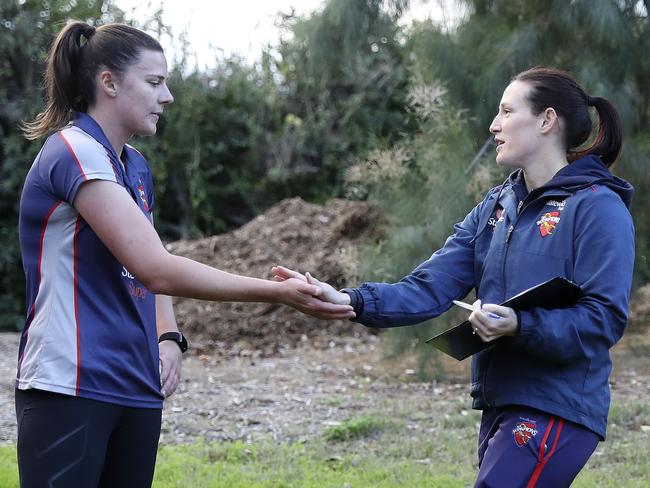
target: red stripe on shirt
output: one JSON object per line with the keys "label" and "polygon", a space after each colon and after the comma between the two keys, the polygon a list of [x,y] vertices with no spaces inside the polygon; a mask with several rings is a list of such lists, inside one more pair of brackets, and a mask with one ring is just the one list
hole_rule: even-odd
{"label": "red stripe on shirt", "polygon": [[62,132],[58,132],[59,136],[61,137],[68,149],[72,155],[78,166],[82,176],[83,176],[84,180],[87,180],[87,178],[79,160],[78,159],[72,147],[65,137]]}

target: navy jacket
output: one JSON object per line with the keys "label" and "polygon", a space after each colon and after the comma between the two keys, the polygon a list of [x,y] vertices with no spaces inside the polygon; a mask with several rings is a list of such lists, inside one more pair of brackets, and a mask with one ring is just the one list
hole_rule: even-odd
{"label": "navy jacket", "polygon": [[372,327],[391,327],[414,324],[438,316],[450,308],[454,299],[462,299],[474,288],[483,303],[500,303],[526,289],[556,276],[563,276],[581,286],[582,292],[574,307],[550,310],[537,308],[521,312],[518,334],[473,356],[471,393],[475,409],[511,405],[526,405],[583,425],[604,439],[610,400],[608,380],[612,366],[609,350],[621,337],[626,326],[634,258],[634,226],[628,209],[634,190],[629,183],[612,175],[598,157],[586,156],[563,168],[545,185],[527,194],[521,170],[515,171],[504,184],[494,188],[455,228],[443,247],[397,284],[366,283],[352,292],[361,300],[357,321]]}

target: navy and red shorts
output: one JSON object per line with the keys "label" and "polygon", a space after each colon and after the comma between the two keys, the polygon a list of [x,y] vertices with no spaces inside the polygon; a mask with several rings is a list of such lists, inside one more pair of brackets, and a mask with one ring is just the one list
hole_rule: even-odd
{"label": "navy and red shorts", "polygon": [[510,488],[520,487],[525,488],[556,488],[569,487],[598,445],[599,437],[594,432],[582,426],[535,409],[519,406],[509,406],[483,410],[478,446],[479,470],[475,488],[495,487]]}

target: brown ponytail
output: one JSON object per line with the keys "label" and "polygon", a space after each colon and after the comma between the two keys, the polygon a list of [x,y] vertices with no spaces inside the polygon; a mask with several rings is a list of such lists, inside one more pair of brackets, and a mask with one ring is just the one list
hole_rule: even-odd
{"label": "brown ponytail", "polygon": [[72,22],[62,29],[50,48],[44,79],[44,84],[46,91],[46,107],[44,111],[38,114],[33,122],[23,124],[22,129],[26,138],[31,140],[36,139],[46,134],[53,129],[60,128],[68,122],[71,110],[84,108],[80,98],[81,93],[79,80],[74,70],[80,63],[82,47],[81,35],[88,31],[88,25],[81,22]]}
{"label": "brown ponytail", "polygon": [[127,67],[135,62],[142,50],[164,51],[159,43],[146,33],[125,24],[107,24],[96,28],[83,22],[71,22],[63,28],[54,41],[48,54],[47,66],[44,76],[44,84],[46,92],[46,106],[44,111],[38,114],[33,122],[22,123],[22,129],[26,138],[32,140],[40,137],[67,124],[73,111],[85,112],[95,103],[95,78],[100,68],[109,69],[117,75],[123,74]]}
{"label": "brown ponytail", "polygon": [[588,147],[582,150],[575,152],[576,158],[588,154],[595,154],[601,157],[602,161],[608,166],[614,163],[617,159],[621,150],[623,134],[622,133],[622,124],[617,110],[607,99],[600,97],[588,97],[589,105],[594,107],[598,114],[599,118],[598,129],[593,143]]}
{"label": "brown ponytail", "polygon": [[[568,160],[572,161],[586,155],[593,154],[599,156],[606,166],[612,165],[619,156],[622,145],[622,124],[616,108],[606,98],[589,96],[573,77],[566,72],[552,68],[536,67],[516,75],[513,80],[528,82],[532,87],[528,99],[534,113],[538,114],[551,106],[564,121],[564,139]],[[598,129],[593,143],[587,148],[579,149],[588,139],[592,131],[592,122],[589,112],[590,105],[596,109],[599,119]]]}

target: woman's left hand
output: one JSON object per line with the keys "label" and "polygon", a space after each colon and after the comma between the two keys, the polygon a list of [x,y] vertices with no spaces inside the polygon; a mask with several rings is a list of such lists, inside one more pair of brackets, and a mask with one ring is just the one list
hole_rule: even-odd
{"label": "woman's left hand", "polygon": [[165,340],[159,343],[159,359],[161,387],[162,394],[166,398],[174,393],[180,381],[181,375],[181,363],[182,353],[176,342],[169,340]]}
{"label": "woman's left hand", "polygon": [[483,342],[490,342],[504,336],[512,336],[516,335],[518,328],[518,319],[516,313],[512,308],[491,304],[486,304],[482,306],[480,299],[473,303],[474,310],[469,318],[475,334],[478,335]]}

